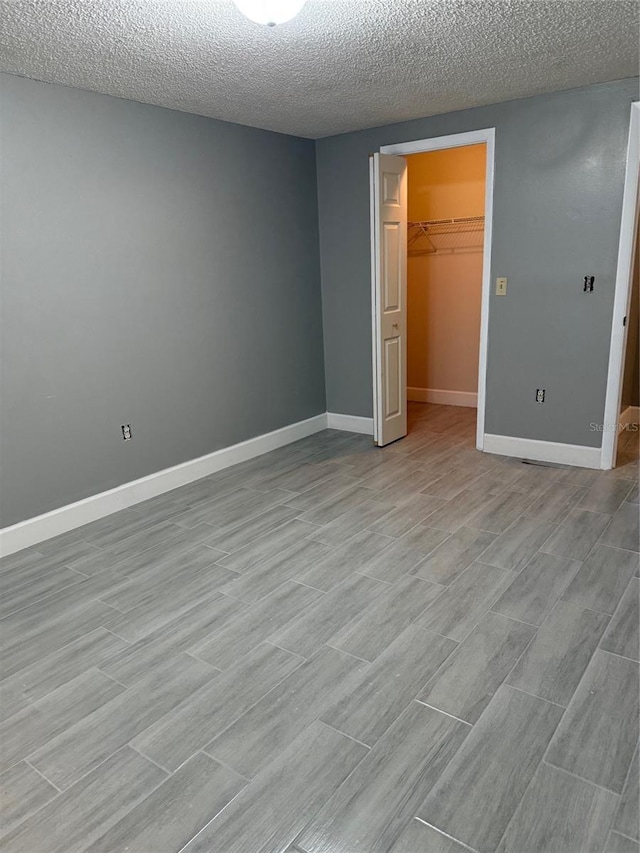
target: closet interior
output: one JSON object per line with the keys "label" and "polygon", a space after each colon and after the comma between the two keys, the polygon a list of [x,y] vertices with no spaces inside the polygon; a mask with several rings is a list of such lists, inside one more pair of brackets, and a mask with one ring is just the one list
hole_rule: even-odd
{"label": "closet interior", "polygon": [[407,304],[408,315],[407,366],[408,401],[470,407],[477,407],[477,397],[484,234],[486,152],[484,143],[416,154],[408,155]]}

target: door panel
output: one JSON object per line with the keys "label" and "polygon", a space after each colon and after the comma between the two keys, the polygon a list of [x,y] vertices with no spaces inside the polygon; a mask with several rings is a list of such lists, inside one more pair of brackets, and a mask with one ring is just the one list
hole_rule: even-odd
{"label": "door panel", "polygon": [[407,434],[406,389],[406,336],[407,320],[406,311],[407,275],[407,167],[404,158],[390,155],[374,154],[371,161],[372,249],[372,278],[374,355],[373,359],[374,379],[374,441],[381,446],[403,437]]}
{"label": "door panel", "polygon": [[402,409],[401,398],[402,379],[401,372],[401,343],[400,338],[396,337],[384,341],[384,368],[383,372],[385,383],[385,419],[400,414]]}
{"label": "door panel", "polygon": [[383,281],[384,293],[383,308],[385,312],[398,310],[401,302],[400,283],[401,279],[400,244],[399,223],[384,222],[383,227],[383,242],[382,251],[384,262],[384,270]]}
{"label": "door panel", "polygon": [[394,204],[398,205],[401,203],[400,194],[400,183],[398,174],[394,172],[389,172],[385,171],[383,174],[383,186],[384,190],[383,195],[383,204]]}

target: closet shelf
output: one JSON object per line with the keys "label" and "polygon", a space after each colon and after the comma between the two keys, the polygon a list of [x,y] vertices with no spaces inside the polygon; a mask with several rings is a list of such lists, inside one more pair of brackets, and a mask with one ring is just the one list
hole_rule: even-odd
{"label": "closet shelf", "polygon": [[408,222],[408,250],[412,254],[452,253],[466,251],[476,251],[483,248],[484,230],[484,216]]}

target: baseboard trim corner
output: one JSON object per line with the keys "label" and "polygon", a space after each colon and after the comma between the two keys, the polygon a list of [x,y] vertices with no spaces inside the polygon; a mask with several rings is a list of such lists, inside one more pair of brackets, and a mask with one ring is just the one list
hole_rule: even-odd
{"label": "baseboard trim corner", "polygon": [[315,416],[166,469],[18,523],[0,530],[0,555],[6,556],[94,521],[224,469],[294,442],[327,428],[327,413],[322,413]]}
{"label": "baseboard trim corner", "polygon": [[353,432],[369,435],[373,435],[373,418],[327,412],[327,427],[331,429]]}
{"label": "baseboard trim corner", "polygon": [[601,448],[584,446],[498,435],[485,434],[483,448],[485,452],[537,461],[554,463],[596,469],[601,469]]}
{"label": "baseboard trim corner", "polygon": [[450,390],[433,389],[414,387],[407,387],[407,399],[410,401],[447,405],[477,408],[478,393],[474,392],[469,392]]}
{"label": "baseboard trim corner", "polygon": [[640,424],[640,407],[636,406],[628,406],[621,414],[619,420],[620,425],[624,427],[631,424]]}

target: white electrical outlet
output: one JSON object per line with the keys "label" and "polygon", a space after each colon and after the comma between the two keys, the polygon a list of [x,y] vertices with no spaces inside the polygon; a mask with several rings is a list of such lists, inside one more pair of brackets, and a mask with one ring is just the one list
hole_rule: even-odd
{"label": "white electrical outlet", "polygon": [[497,277],[496,280],[496,287],[495,292],[497,296],[502,296],[506,295],[507,291],[507,277]]}

